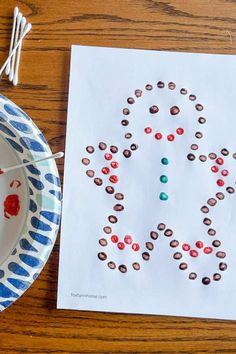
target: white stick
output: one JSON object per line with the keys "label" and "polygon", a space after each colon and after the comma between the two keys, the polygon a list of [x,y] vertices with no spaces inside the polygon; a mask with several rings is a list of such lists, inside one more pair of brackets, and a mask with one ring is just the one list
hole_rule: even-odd
{"label": "white stick", "polygon": [[23,33],[16,45],[13,49],[11,53],[6,60],[2,66],[0,70],[0,78],[5,68],[11,59],[11,58],[14,54],[19,46],[21,42],[28,32],[31,30],[32,26],[31,24],[27,24]]}
{"label": "white stick", "polygon": [[[19,33],[20,25],[22,17],[22,13],[20,12],[17,17],[16,24],[16,30],[14,42],[14,46],[15,46],[19,38],[17,37],[19,37]],[[11,67],[9,76],[9,80],[11,81],[13,80],[15,64],[16,51],[13,55],[11,63]]]}
{"label": "white stick", "polygon": [[[17,54],[16,65],[13,80],[13,84],[15,87],[18,83],[18,76],[20,60],[21,55],[22,41],[21,42],[18,48]],[[22,36],[26,23],[26,18],[24,17],[22,17],[21,23],[20,36]]]}
{"label": "white stick", "polygon": [[27,162],[28,163],[24,163],[17,165],[15,165],[13,166],[0,169],[0,174],[4,174],[3,173],[23,167],[37,163],[47,160],[51,159],[55,159],[60,158],[64,156],[64,154],[63,152],[60,152],[53,154],[43,158]]}
{"label": "white stick", "polygon": [[[13,25],[11,39],[10,47],[9,52],[9,56],[12,50],[15,36],[16,19],[19,12],[19,11],[18,7],[15,7],[14,12]],[[6,72],[5,70],[6,75],[9,75],[10,71],[10,62],[9,62],[6,68]]]}

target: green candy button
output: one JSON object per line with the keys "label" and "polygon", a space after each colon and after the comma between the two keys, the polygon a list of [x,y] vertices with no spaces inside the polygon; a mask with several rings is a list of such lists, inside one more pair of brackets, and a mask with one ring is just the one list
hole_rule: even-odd
{"label": "green candy button", "polygon": [[165,183],[169,182],[168,181],[168,177],[165,175],[161,175],[160,178],[160,182]]}
{"label": "green candy button", "polygon": [[161,192],[159,196],[160,200],[164,201],[168,200],[168,195],[166,193],[162,192]]}
{"label": "green candy button", "polygon": [[161,163],[164,165],[168,165],[169,163],[169,162],[168,158],[165,157],[161,159]]}

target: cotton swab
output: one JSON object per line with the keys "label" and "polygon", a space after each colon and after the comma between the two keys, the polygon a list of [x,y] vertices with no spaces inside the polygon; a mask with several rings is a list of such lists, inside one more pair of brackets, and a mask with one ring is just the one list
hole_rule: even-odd
{"label": "cotton swab", "polygon": [[[15,35],[14,46],[15,46],[18,40],[19,33],[21,20],[22,18],[22,13],[20,13],[22,12],[18,13],[16,23],[16,30]],[[9,76],[9,80],[11,81],[13,80],[14,72],[15,62],[16,52],[15,52],[12,58],[11,67]]]}
{"label": "cotton swab", "polygon": [[19,39],[16,45],[13,49],[11,53],[6,60],[2,66],[0,70],[0,78],[5,68],[9,62],[16,51],[20,44],[23,39],[31,29],[32,27],[32,26],[29,22],[25,27],[25,28],[22,35]]}
{"label": "cotton swab", "polygon": [[63,152],[59,152],[54,154],[53,154],[43,158],[39,159],[16,165],[9,167],[4,168],[0,168],[0,175],[7,172],[23,167],[44,161],[51,159],[63,158],[64,154]]}
{"label": "cotton swab", "polygon": [[[16,65],[15,68],[13,80],[13,84],[15,87],[18,83],[18,76],[20,60],[21,55],[22,41],[21,42],[18,48],[17,55]],[[26,23],[26,18],[24,17],[22,17],[21,21],[21,25],[20,36],[22,36]]]}
{"label": "cotton swab", "polygon": [[[18,7],[15,7],[14,12],[13,25],[11,39],[10,47],[9,52],[9,56],[13,48],[13,45],[15,36],[16,20],[16,19],[18,15],[19,11]],[[6,72],[5,70],[6,75],[9,75],[11,66],[9,62],[6,68]]]}

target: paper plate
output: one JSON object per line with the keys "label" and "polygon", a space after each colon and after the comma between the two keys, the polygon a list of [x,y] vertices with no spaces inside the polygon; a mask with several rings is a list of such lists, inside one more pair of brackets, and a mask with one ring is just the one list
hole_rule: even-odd
{"label": "paper plate", "polygon": [[[1,205],[0,210],[0,311],[4,310],[21,296],[30,286],[37,277],[47,260],[52,249],[59,227],[61,208],[61,196],[60,181],[57,168],[54,160],[49,160],[0,175],[0,201]],[[5,97],[0,95],[0,167],[6,167],[48,156],[51,151],[43,135],[30,118],[18,107]]]}

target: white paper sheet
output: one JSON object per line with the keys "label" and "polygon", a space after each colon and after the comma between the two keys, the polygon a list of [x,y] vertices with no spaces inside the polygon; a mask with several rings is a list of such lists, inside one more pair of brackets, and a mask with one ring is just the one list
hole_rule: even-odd
{"label": "white paper sheet", "polygon": [[[236,151],[235,135],[236,131],[235,107],[236,89],[235,81],[236,65],[235,56],[179,53],[91,47],[72,46],[67,132],[63,211],[60,256],[58,296],[58,308],[135,313],[191,316],[230,319],[236,319],[236,229],[235,194],[236,160],[233,155]],[[119,201],[115,197],[115,193],[123,193],[124,199]],[[115,191],[112,195],[104,189],[111,185]],[[107,145],[105,151],[98,148],[101,141]],[[110,153],[110,146],[118,147],[118,152]],[[103,229],[108,226],[113,230],[108,235]],[[169,160],[167,165],[161,163],[163,156]],[[144,128],[152,128],[151,134],[147,134]],[[123,137],[128,133],[133,133],[130,139]],[[124,207],[122,211],[114,211],[115,204],[118,209]],[[129,156],[131,150],[130,158],[123,155],[124,149]],[[93,153],[87,152],[91,147],[95,148]],[[114,183],[114,175],[119,179]],[[160,200],[162,195],[168,200]]]}

